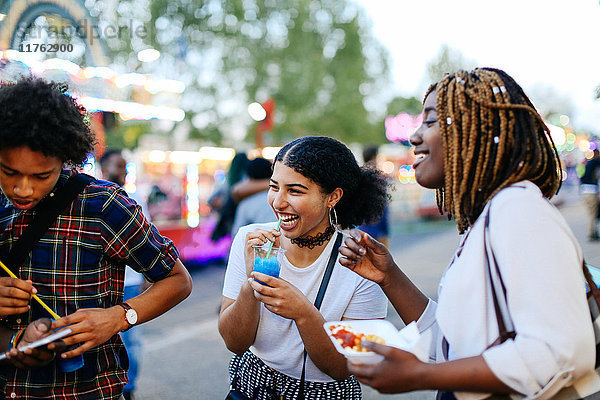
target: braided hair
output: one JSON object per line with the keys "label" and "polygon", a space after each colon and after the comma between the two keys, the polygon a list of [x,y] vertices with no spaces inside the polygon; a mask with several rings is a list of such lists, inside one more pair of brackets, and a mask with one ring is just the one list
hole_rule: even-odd
{"label": "braided hair", "polygon": [[461,70],[446,76],[438,83],[430,86],[425,98],[435,90],[437,97],[436,106],[444,155],[444,187],[436,190],[438,208],[456,220],[459,232],[463,232],[476,221],[488,201],[503,188],[522,180],[529,180],[538,186],[545,197],[550,198],[560,189],[562,175],[559,156],[548,128],[521,87],[504,71],[491,68],[478,68],[470,72]]}

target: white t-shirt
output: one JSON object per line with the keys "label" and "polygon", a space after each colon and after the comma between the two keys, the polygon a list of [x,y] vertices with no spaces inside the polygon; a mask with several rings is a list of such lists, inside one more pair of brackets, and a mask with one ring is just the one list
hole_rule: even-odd
{"label": "white t-shirt", "polygon": [[[335,266],[321,306],[320,311],[326,321],[335,321],[343,318],[354,319],[366,319],[385,318],[387,311],[387,299],[378,285],[361,277],[352,271],[340,265],[338,260]],[[301,375],[304,345],[293,320],[284,318],[269,311],[261,303],[260,320],[255,341],[250,350],[273,369],[298,379]],[[307,296],[310,301],[314,302],[337,235],[334,235],[322,253],[314,263],[304,268],[296,268],[286,258],[281,266],[280,277],[291,283]],[[275,223],[253,224],[241,228],[233,240],[224,282],[223,296],[233,299],[237,299],[242,285],[247,278],[244,257],[245,238],[247,233],[258,228],[267,229],[275,227]],[[318,369],[311,360],[307,357],[306,370],[306,379],[310,381],[328,382],[334,380]]]}

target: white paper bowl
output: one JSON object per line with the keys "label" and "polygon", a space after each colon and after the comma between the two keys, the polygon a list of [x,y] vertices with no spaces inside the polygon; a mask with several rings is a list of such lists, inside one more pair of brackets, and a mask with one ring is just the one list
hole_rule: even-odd
{"label": "white paper bowl", "polygon": [[385,320],[353,320],[351,321],[332,321],[324,323],[324,328],[334,345],[337,351],[342,354],[353,363],[360,364],[370,364],[377,363],[383,360],[383,356],[370,351],[364,352],[358,352],[342,347],[332,335],[330,328],[332,326],[341,325],[350,327],[354,332],[368,335],[373,334],[385,339],[385,345],[397,347],[403,347],[402,340],[393,324]]}

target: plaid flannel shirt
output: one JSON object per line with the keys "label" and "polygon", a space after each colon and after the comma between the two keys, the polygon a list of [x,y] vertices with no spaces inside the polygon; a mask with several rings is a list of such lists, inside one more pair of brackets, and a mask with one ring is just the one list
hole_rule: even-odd
{"label": "plaid flannel shirt", "polygon": [[[164,278],[172,271],[179,254],[172,241],[161,236],[157,229],[146,220],[137,204],[120,188],[113,183],[97,180],[92,182],[66,210],[60,213],[56,221],[42,237],[19,270],[18,276],[22,279],[31,279],[38,291],[37,295],[62,317],[82,308],[107,308],[119,304],[123,298],[123,285],[125,264],[142,273],[151,283]],[[85,366],[75,372],[63,373],[56,360],[42,368],[29,371],[8,366],[2,369],[0,375],[0,394],[5,393],[7,399],[118,399],[127,380],[128,358],[119,335],[115,335],[109,341],[84,353]],[[4,195],[0,193],[0,259],[5,259],[11,248],[35,215],[35,210],[20,211],[14,207]],[[6,317],[0,325],[12,329],[19,329],[36,319],[50,316],[33,300],[29,313]],[[73,171],[64,169],[54,190],[62,186]]]}

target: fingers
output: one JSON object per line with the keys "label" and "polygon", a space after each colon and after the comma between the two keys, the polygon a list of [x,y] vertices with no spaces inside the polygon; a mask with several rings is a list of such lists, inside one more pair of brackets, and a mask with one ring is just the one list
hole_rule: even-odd
{"label": "fingers", "polygon": [[64,338],[63,340],[66,346],[70,346],[79,343],[94,339],[94,337],[91,332],[93,331],[94,327],[93,321],[86,319],[82,312],[79,316],[77,312],[53,322],[52,328],[56,331],[60,331],[63,328],[67,327],[71,330],[71,334]]}
{"label": "fingers", "polygon": [[[265,289],[265,284],[272,288],[280,286],[281,282],[281,279],[255,271],[253,271],[250,275],[252,279],[250,279],[250,283],[255,291],[263,292]],[[261,282],[257,282],[253,279],[260,281]]]}
{"label": "fingers", "polygon": [[264,245],[267,241],[274,242],[281,234],[282,233],[274,229],[268,230],[258,229],[250,232],[246,235],[246,239],[247,243],[253,242],[253,245]]}
{"label": "fingers", "polygon": [[[339,252],[341,256],[339,259],[340,264],[352,270],[356,267],[356,265],[360,262],[362,258],[366,253],[366,248],[358,244],[356,237],[350,236],[345,239],[343,245],[339,247]],[[355,235],[360,236],[361,231],[353,230]]]}
{"label": "fingers", "polygon": [[52,322],[51,329],[56,330],[63,327],[70,325],[75,324],[84,320],[85,318],[83,314],[83,312],[78,311],[74,313],[59,319]]}
{"label": "fingers", "polygon": [[11,306],[8,307],[4,306],[0,306],[0,316],[4,316],[22,314],[28,312],[30,308],[29,304],[28,304],[24,306],[15,307]]}
{"label": "fingers", "polygon": [[17,368],[28,369],[36,368],[46,364],[51,361],[54,357],[54,352],[37,349],[29,349],[21,352],[16,349],[12,349],[11,351],[7,352],[7,359],[9,359],[11,363],[17,367]]}
{"label": "fingers", "polygon": [[74,349],[64,352],[59,356],[63,359],[65,359],[75,357],[81,355],[90,349],[96,346],[96,344],[91,340],[87,341],[84,341],[82,345],[77,347]]}
{"label": "fingers", "polygon": [[24,299],[29,299],[31,296],[31,294],[37,294],[37,289],[34,288],[31,280],[23,280],[15,278],[9,277],[0,277],[0,294],[4,295],[8,294],[13,297]]}
{"label": "fingers", "polygon": [[370,386],[370,382],[375,374],[376,366],[378,364],[355,364],[349,361],[348,360],[347,364],[349,372],[357,378],[361,382]]}
{"label": "fingers", "polygon": [[[254,291],[254,295],[257,300],[264,302],[266,297],[273,297],[275,293],[275,288],[272,286],[276,284],[274,283],[277,279],[264,274],[256,273],[253,272],[251,275],[252,277],[248,280],[251,287]],[[261,282],[257,282],[254,278],[255,278]]]}
{"label": "fingers", "polygon": [[59,353],[63,352],[66,348],[67,347],[65,342],[63,342],[65,341],[61,339],[56,341],[55,341],[47,345],[47,349],[55,353]]}
{"label": "fingers", "polygon": [[11,315],[20,314],[29,311],[29,303],[32,295],[38,292],[32,285],[30,280],[26,281],[10,277],[2,277],[0,280],[0,315]]}
{"label": "fingers", "polygon": [[55,356],[54,349],[50,349],[46,346],[41,346],[37,348],[21,350],[25,346],[53,333],[50,328],[51,324],[51,320],[47,318],[43,318],[35,321],[30,324],[25,331],[19,345],[6,353],[8,358],[12,364],[19,368],[25,368],[30,369],[39,367],[46,364],[52,360]]}
{"label": "fingers", "polygon": [[51,331],[52,321],[50,318],[41,318],[32,322],[33,325],[38,331],[43,333]]}
{"label": "fingers", "polygon": [[356,262],[359,261],[366,252],[365,248],[360,247],[354,243],[347,246],[345,242],[339,249],[339,253],[345,258]]}
{"label": "fingers", "polygon": [[42,318],[34,321],[28,325],[24,332],[19,344],[20,346],[28,344],[40,339],[48,333],[51,322],[48,318]]}
{"label": "fingers", "polygon": [[357,261],[348,259],[342,256],[342,257],[339,258],[339,263],[343,266],[353,271],[357,264]]}
{"label": "fingers", "polygon": [[366,340],[361,340],[361,346],[366,349],[376,353],[382,355],[387,358],[391,357],[395,351],[399,349],[393,347]]}
{"label": "fingers", "polygon": [[[353,241],[357,244],[359,248],[371,249],[378,254],[383,254],[388,251],[386,246],[380,242],[376,240],[371,236],[367,233],[364,232],[357,229],[352,229],[349,233]],[[349,237],[345,240],[348,241]]]}
{"label": "fingers", "polygon": [[367,243],[363,240],[363,235],[367,236],[369,235],[357,229],[352,229],[349,236],[344,239],[343,246],[340,247],[340,251],[343,247],[344,248],[356,254],[362,255],[366,254],[366,247],[365,249]]}

